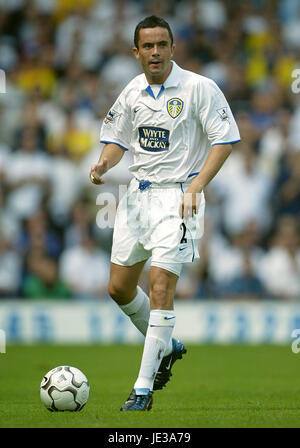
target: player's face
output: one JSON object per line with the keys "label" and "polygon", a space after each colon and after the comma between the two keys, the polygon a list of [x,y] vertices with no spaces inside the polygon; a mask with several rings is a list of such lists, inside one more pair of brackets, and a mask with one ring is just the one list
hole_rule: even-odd
{"label": "player's face", "polygon": [[139,31],[139,37],[138,48],[133,49],[135,56],[140,62],[147,79],[149,83],[153,83],[162,84],[170,73],[171,69],[171,59],[175,49],[175,45],[171,45],[171,39],[168,31],[166,28],[158,27],[153,28],[144,28]]}

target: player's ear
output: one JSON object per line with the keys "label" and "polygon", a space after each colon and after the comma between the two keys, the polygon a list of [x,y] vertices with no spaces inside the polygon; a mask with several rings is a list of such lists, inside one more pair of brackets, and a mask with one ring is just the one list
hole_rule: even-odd
{"label": "player's ear", "polygon": [[139,60],[139,52],[138,48],[134,47],[133,46],[133,50],[132,48],[135,57],[136,57],[137,60]]}
{"label": "player's ear", "polygon": [[173,57],[175,50],[176,46],[174,43],[171,48],[171,57]]}

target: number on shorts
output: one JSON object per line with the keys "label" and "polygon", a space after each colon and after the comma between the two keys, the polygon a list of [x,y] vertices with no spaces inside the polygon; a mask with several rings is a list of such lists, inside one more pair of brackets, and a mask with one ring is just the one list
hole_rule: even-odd
{"label": "number on shorts", "polygon": [[187,243],[187,238],[185,238],[186,232],[186,227],[185,223],[181,223],[180,227],[183,231],[183,235],[181,239],[180,244],[185,243]]}

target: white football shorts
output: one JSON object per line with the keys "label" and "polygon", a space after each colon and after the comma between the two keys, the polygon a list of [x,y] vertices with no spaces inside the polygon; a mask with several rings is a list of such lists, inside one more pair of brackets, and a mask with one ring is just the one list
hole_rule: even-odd
{"label": "white football shorts", "polygon": [[111,258],[111,262],[119,265],[130,266],[152,257],[150,266],[166,266],[166,269],[179,275],[182,267],[182,263],[191,262],[199,257],[198,245],[204,230],[204,221],[205,199],[203,191],[198,212],[193,218],[183,219],[178,215],[182,196],[188,187],[190,183],[152,184],[143,189],[139,188],[140,182],[133,177],[126,192],[119,202],[115,220]]}

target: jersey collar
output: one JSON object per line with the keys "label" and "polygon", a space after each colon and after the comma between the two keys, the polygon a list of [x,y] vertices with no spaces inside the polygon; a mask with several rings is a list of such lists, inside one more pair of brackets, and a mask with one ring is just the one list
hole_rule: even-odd
{"label": "jersey collar", "polygon": [[[182,69],[173,61],[171,61],[172,63],[172,68],[170,73],[168,77],[163,84],[164,88],[166,89],[172,87],[176,87],[179,85],[181,76]],[[142,75],[141,84],[141,90],[149,90],[149,85],[147,80],[145,74]]]}

